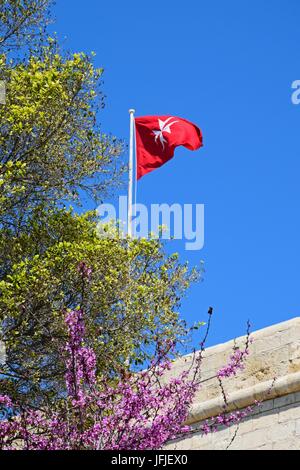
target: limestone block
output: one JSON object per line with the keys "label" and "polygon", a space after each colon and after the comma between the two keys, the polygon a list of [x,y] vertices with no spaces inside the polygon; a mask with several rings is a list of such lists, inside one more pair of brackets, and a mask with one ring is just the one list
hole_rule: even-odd
{"label": "limestone block", "polygon": [[266,434],[269,440],[270,440],[274,443],[278,442],[284,439],[290,439],[294,437],[295,433],[296,424],[295,421],[288,421],[290,422],[280,423],[276,423],[267,430]]}
{"label": "limestone block", "polygon": [[290,438],[288,439],[286,439],[278,441],[273,443],[272,449],[275,450],[299,450],[300,448],[300,442],[298,439]]}
{"label": "limestone block", "polygon": [[260,429],[248,433],[243,435],[242,438],[242,449],[246,450],[251,449],[256,449],[261,446],[266,445],[271,445],[272,441],[268,435],[268,434],[265,429]]}
{"label": "limestone block", "polygon": [[252,431],[253,431],[253,429],[254,421],[252,417],[249,417],[249,418],[242,420],[243,421],[239,424],[238,435],[241,436]]}
{"label": "limestone block", "polygon": [[252,428],[254,431],[257,430],[264,429],[269,427],[272,426],[278,422],[278,415],[276,412],[275,414],[273,410],[272,411],[262,414],[264,413],[255,416],[252,420]]}
{"label": "limestone block", "polygon": [[293,420],[300,418],[300,408],[299,404],[293,403],[293,404],[286,406],[283,407],[278,410],[279,411],[278,416],[278,422],[280,423]]}

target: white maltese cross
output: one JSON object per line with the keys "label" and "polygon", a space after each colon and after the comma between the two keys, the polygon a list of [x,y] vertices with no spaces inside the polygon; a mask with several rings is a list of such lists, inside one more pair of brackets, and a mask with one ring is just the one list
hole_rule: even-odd
{"label": "white maltese cross", "polygon": [[155,135],[155,143],[159,139],[162,145],[163,150],[165,146],[164,144],[168,141],[164,138],[163,133],[167,133],[171,134],[171,126],[179,121],[168,122],[174,118],[172,116],[164,121],[158,119],[159,127],[161,129],[157,130],[153,130],[153,134]]}

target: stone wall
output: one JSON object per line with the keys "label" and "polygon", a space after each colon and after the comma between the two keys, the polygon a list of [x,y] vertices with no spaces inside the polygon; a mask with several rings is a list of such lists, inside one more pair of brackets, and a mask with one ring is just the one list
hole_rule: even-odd
{"label": "stone wall", "polygon": [[[192,437],[168,444],[167,448],[188,449],[215,449],[226,450],[228,445],[230,449],[300,449],[300,317],[252,333],[253,342],[250,347],[250,354],[244,371],[240,372],[237,376],[224,381],[226,392],[229,398],[229,410],[241,410],[258,400],[263,403],[246,419],[237,426],[221,429],[212,435],[204,436],[195,433]],[[242,345],[245,341],[245,336],[236,340],[207,349],[203,363],[202,374],[202,387],[196,397],[194,405],[191,411],[188,423],[194,426],[199,426],[203,420],[218,415],[222,410],[223,402],[217,380],[215,376],[218,369],[227,363],[231,351],[234,344]],[[177,375],[190,364],[192,357],[188,355],[177,361],[171,375]],[[274,377],[275,381],[272,387]]]}

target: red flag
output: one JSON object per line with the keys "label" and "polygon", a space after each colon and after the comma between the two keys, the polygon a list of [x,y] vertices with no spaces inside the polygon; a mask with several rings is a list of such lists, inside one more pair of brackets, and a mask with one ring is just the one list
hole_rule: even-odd
{"label": "red flag", "polygon": [[203,146],[201,130],[194,124],[182,118],[171,116],[144,116],[135,118],[136,132],[137,171],[137,179],[161,166],[173,157],[175,148],[181,145],[191,150],[195,150]]}

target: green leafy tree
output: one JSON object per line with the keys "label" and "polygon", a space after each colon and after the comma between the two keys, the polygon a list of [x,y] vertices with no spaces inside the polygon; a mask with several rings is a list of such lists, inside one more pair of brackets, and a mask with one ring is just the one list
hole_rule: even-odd
{"label": "green leafy tree", "polygon": [[98,87],[102,69],[95,69],[89,57],[80,53],[64,58],[58,52],[56,42],[51,39],[49,44],[30,56],[30,60],[12,65],[4,57],[0,58],[0,67],[2,64],[2,76],[7,82],[7,97],[5,105],[0,106],[0,174],[1,196],[0,223],[12,222],[25,214],[37,205],[73,198],[78,199],[79,190],[86,191],[94,196],[104,195],[107,188],[117,182],[120,175],[118,159],[122,151],[122,143],[102,133],[96,123],[96,114],[103,105],[103,97]]}
{"label": "green leafy tree", "polygon": [[[70,211],[54,210],[49,213],[38,211],[28,220],[27,230],[23,227],[22,233],[17,236],[7,230],[0,240],[0,253],[6,253],[0,284],[0,317],[3,327],[1,332],[7,348],[7,362],[2,379],[1,388],[19,400],[26,388],[27,399],[40,401],[60,394],[63,372],[60,358],[62,345],[65,339],[63,325],[64,311],[83,306],[87,317],[88,336],[97,356],[98,368],[101,374],[120,374],[128,367],[133,367],[151,356],[151,345],[159,338],[161,342],[179,337],[185,333],[185,324],[178,319],[178,309],[181,298],[189,284],[197,275],[178,263],[177,256],[165,256],[159,241],[139,240],[126,240],[98,236],[94,214],[75,215]],[[82,263],[93,270],[88,286],[83,289],[78,271]],[[114,229],[108,228],[111,237]]]}
{"label": "green leafy tree", "polygon": [[13,50],[13,51],[30,43],[35,39],[40,38],[43,34],[50,18],[49,8],[52,3],[52,0],[0,0],[0,52]]}

